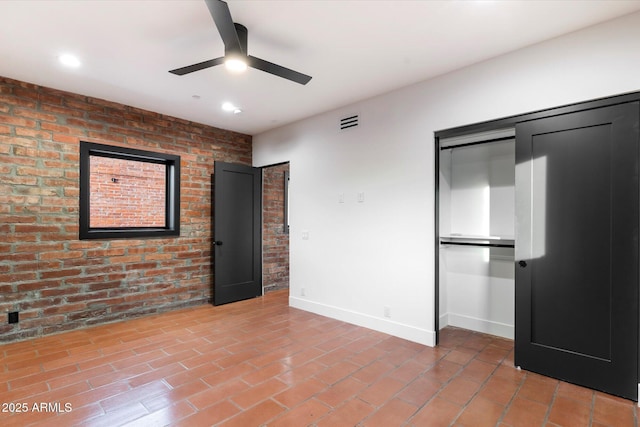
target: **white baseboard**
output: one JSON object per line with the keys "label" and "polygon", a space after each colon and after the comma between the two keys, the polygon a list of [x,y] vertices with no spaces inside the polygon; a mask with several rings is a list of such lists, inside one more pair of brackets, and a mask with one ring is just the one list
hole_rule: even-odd
{"label": "white baseboard", "polygon": [[404,339],[431,347],[435,346],[435,331],[429,331],[412,326],[373,316],[348,310],[342,308],[302,299],[297,297],[289,296],[289,305],[293,307],[360,326],[381,332]]}
{"label": "white baseboard", "polygon": [[510,339],[514,339],[515,333],[514,326],[503,323],[481,319],[463,315],[451,313],[447,313],[447,314],[440,316],[440,329],[448,325],[498,336]]}
{"label": "white baseboard", "polygon": [[449,326],[449,322],[448,313],[439,316],[439,329],[441,329],[447,326]]}

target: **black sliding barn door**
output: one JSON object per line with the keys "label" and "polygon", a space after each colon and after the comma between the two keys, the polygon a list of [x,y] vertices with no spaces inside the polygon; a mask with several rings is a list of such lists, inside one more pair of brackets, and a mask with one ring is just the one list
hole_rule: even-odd
{"label": "black sliding barn door", "polygon": [[261,172],[259,168],[216,161],[214,166],[213,191],[214,238],[213,245],[214,271],[214,304],[218,305],[250,298],[262,295],[261,256],[261,191],[262,187]]}
{"label": "black sliding barn door", "polygon": [[637,102],[572,113],[520,123],[516,128],[516,203],[517,225],[516,248],[516,317],[515,364],[525,369],[634,400],[638,398],[638,227],[639,220],[638,141],[639,106]]}

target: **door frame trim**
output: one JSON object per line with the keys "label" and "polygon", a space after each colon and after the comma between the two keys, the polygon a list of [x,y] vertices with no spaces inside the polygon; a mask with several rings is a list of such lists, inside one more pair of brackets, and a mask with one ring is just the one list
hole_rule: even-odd
{"label": "door frame trim", "polygon": [[[264,257],[265,253],[264,244],[264,215],[265,211],[264,206],[264,179],[265,169],[286,165],[289,165],[289,170],[284,172],[284,204],[285,208],[284,210],[283,229],[284,233],[290,237],[289,228],[289,211],[288,207],[289,199],[289,185],[291,160],[288,160],[261,166],[253,166],[260,169],[262,181],[261,188],[261,200],[262,204],[261,211],[261,228],[262,232],[261,241],[262,285],[263,296],[265,294],[264,279]],[[288,262],[290,266],[290,242],[287,248],[288,248]],[[288,282],[290,286],[290,280]]]}

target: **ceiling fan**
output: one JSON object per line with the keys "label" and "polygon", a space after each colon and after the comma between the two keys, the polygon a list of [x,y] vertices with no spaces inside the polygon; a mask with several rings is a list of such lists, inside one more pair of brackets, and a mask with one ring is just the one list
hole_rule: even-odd
{"label": "ceiling fan", "polygon": [[262,59],[247,54],[247,41],[248,31],[246,27],[233,21],[227,3],[221,0],[204,0],[219,32],[225,47],[225,56],[206,61],[169,71],[169,72],[180,76],[225,63],[231,71],[243,71],[248,66],[292,81],[303,85],[307,84],[312,77]]}

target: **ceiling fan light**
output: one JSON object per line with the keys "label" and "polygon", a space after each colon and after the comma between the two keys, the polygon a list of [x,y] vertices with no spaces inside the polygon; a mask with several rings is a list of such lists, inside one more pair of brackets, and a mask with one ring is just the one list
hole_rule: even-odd
{"label": "ceiling fan light", "polygon": [[235,58],[231,58],[225,59],[225,67],[230,71],[236,73],[238,73],[246,71],[247,67],[247,63],[241,58],[233,57]]}

